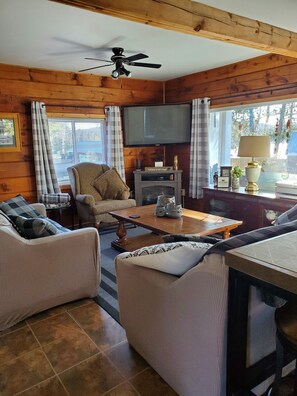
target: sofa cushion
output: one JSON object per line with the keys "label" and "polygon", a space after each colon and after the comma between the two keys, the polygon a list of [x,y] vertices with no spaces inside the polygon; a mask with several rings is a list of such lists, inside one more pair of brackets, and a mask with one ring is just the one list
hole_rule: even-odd
{"label": "sofa cushion", "polygon": [[6,215],[11,216],[9,215],[18,216],[22,216],[27,218],[31,218],[42,217],[25,199],[25,198],[20,195],[17,196],[6,201],[1,202],[0,205],[0,210],[2,210]]}
{"label": "sofa cushion", "polygon": [[215,237],[207,236],[202,236],[190,234],[166,234],[168,235],[163,235],[162,238],[166,243],[175,242],[186,241],[199,242],[203,242],[213,244],[217,243],[220,239]]}
{"label": "sofa cushion", "polygon": [[292,221],[297,220],[297,204],[291,208],[287,211],[283,213],[275,220],[274,225],[281,225]]}
{"label": "sofa cushion", "polygon": [[10,218],[13,222],[17,230],[21,236],[27,239],[32,239],[49,236],[62,233],[63,232],[61,228],[52,223],[49,219],[45,218],[28,218],[21,216],[10,216]]}
{"label": "sofa cushion", "polygon": [[212,245],[207,243],[195,242],[176,242],[174,243],[169,243],[154,245],[138,249],[126,255],[124,260],[129,260],[129,263],[164,272],[173,275],[180,276],[197,264]]}
{"label": "sofa cushion", "polygon": [[111,169],[105,172],[105,173],[93,180],[92,184],[96,189],[102,197],[104,199],[117,199],[121,200],[128,199],[130,194],[130,190],[119,174],[115,168],[111,168]]}

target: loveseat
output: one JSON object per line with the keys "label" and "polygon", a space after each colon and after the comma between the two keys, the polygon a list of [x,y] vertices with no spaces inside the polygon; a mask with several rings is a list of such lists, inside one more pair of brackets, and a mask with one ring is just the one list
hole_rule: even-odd
{"label": "loveseat", "polygon": [[[93,297],[97,294],[100,280],[99,239],[97,229],[89,228],[66,232],[58,232],[54,235],[31,239],[24,239],[5,215],[0,210],[0,331],[8,328],[34,314],[52,307],[82,298]],[[33,204],[29,206],[40,212],[38,213],[43,216],[42,221],[46,222],[46,212],[43,204]]]}
{"label": "loveseat", "polygon": [[[186,262],[193,259],[193,255],[187,255],[184,251],[178,252],[185,247],[170,248],[163,246],[140,249],[134,252],[124,252],[115,258],[121,324],[126,331],[129,342],[180,396],[226,396],[226,341],[227,319],[228,270],[225,264],[224,251],[285,233],[297,230],[297,219],[289,223],[269,227],[243,234],[215,244],[210,247],[205,245],[196,249],[197,261],[187,267]],[[253,287],[250,292],[247,362],[248,367],[275,350],[275,326],[274,319],[275,305],[283,303],[277,300],[270,307],[261,291]],[[268,382],[256,390],[256,394],[262,394],[268,385]],[[178,271],[178,260],[182,268]],[[181,243],[175,241],[169,245]]]}

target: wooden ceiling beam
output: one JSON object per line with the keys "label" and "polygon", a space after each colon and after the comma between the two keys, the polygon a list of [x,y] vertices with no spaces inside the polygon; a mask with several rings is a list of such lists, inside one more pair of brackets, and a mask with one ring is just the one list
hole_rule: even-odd
{"label": "wooden ceiling beam", "polygon": [[143,0],[139,1],[131,0],[49,0],[55,2],[78,7],[84,9],[128,20],[183,33],[253,48],[273,53],[297,58],[297,33],[255,20],[246,17],[240,16],[190,0]]}

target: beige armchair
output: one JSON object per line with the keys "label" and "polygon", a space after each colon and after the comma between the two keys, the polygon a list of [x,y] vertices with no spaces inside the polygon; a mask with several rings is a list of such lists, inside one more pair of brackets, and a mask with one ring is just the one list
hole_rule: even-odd
{"label": "beige armchair", "polygon": [[[10,327],[30,316],[41,311],[72,301],[97,295],[100,281],[100,249],[98,232],[93,228],[86,228],[31,240],[21,237],[9,221],[0,215],[0,331]],[[46,216],[45,206],[41,204],[33,204],[34,208],[42,215]]]}
{"label": "beige armchair", "polygon": [[[129,258],[130,252],[124,252],[115,258],[121,324],[126,331],[128,341],[138,352],[180,396],[226,396],[226,336],[227,314],[228,270],[224,263],[224,257],[217,254],[206,255],[200,264],[187,271],[181,277],[143,266],[135,264],[134,258]],[[265,356],[274,351],[275,339],[274,309],[263,303],[256,288],[251,288],[250,305],[248,351],[248,366],[259,361]],[[168,264],[169,268],[177,249],[171,252],[159,253]],[[152,263],[156,260],[153,254],[138,257],[147,263],[150,256]],[[258,394],[262,394],[269,384],[263,384]]]}
{"label": "beige armchair", "polygon": [[79,226],[81,227],[83,221],[94,223],[97,228],[101,222],[111,223],[117,221],[108,212],[136,206],[136,201],[129,198],[130,194],[129,187],[123,181],[118,174],[115,169],[111,168],[105,164],[81,163],[72,166],[67,169],[70,179],[71,187],[76,206],[79,219]]}

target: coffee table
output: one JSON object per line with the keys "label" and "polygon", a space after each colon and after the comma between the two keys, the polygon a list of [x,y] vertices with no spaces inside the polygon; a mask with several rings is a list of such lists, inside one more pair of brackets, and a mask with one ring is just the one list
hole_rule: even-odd
{"label": "coffee table", "polygon": [[[161,243],[163,242],[162,235],[171,234],[191,234],[203,236],[218,233],[223,233],[223,238],[228,238],[230,235],[230,231],[241,225],[242,221],[233,220],[219,216],[191,210],[183,209],[183,216],[180,218],[158,217],[155,214],[156,205],[147,205],[109,212],[110,214],[119,221],[117,232],[118,239],[112,242],[111,246],[117,250],[122,251],[132,251],[141,247]],[[151,232],[140,236],[128,238],[125,226],[127,222],[150,230]]]}

